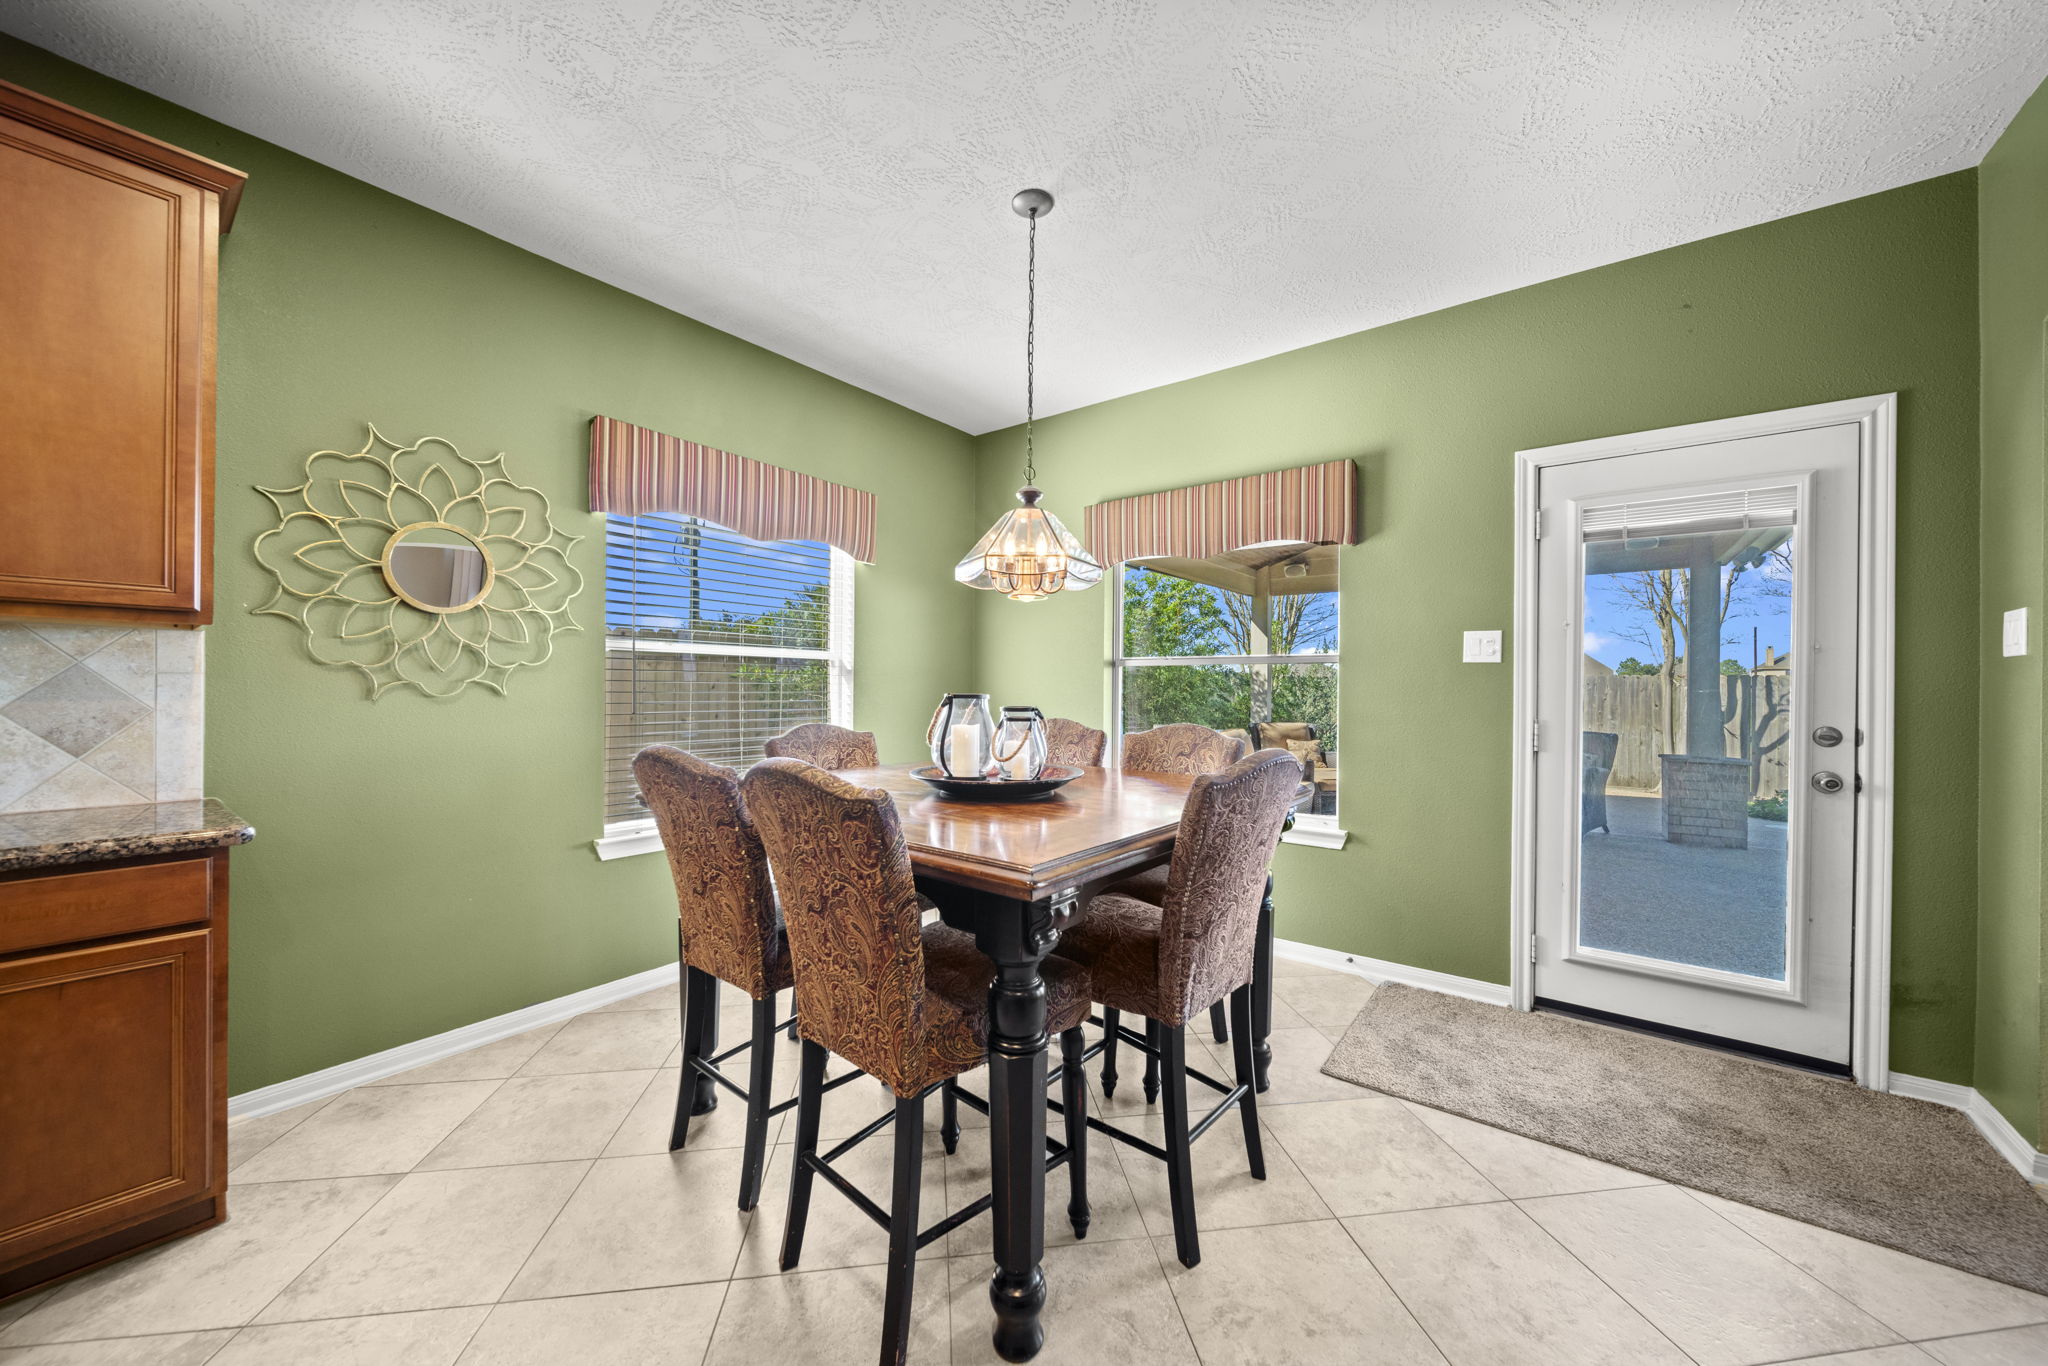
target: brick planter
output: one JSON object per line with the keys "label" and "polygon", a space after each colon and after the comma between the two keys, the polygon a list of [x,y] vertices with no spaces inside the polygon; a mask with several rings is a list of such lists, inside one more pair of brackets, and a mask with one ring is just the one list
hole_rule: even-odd
{"label": "brick planter", "polygon": [[1661,754],[1663,836],[1671,843],[1728,848],[1748,847],[1747,811],[1750,765],[1744,758]]}

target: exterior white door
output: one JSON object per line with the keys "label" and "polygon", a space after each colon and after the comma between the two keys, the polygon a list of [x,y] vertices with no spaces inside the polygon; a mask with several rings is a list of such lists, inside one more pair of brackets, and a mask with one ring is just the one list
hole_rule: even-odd
{"label": "exterior white door", "polygon": [[1859,731],[1859,512],[1862,427],[1841,422],[1549,465],[1536,472],[1535,622],[1534,661],[1532,952],[1534,999],[1846,1068],[1851,1058]]}

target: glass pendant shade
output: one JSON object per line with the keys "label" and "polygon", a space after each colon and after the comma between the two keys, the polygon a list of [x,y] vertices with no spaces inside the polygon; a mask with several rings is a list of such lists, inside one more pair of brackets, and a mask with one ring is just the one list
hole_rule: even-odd
{"label": "glass pendant shade", "polygon": [[955,567],[955,580],[971,587],[999,591],[1016,601],[1036,601],[1062,591],[1090,588],[1102,579],[1103,570],[1052,512],[1038,506],[1040,490],[1026,485],[1017,495],[1023,506],[1004,515]]}

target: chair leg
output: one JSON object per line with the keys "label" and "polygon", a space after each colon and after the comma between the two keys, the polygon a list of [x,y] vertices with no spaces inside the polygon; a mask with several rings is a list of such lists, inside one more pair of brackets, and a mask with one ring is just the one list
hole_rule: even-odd
{"label": "chair leg", "polygon": [[692,1065],[693,1061],[706,1056],[711,1045],[706,1037],[708,1019],[716,1008],[714,990],[715,979],[695,968],[685,968],[683,975],[682,1006],[682,1067],[670,1143],[670,1151],[685,1147],[690,1117],[715,1110],[717,1102],[715,1085],[701,1076]]}
{"label": "chair leg", "polygon": [[904,1366],[911,1333],[915,1268],[919,1227],[924,1118],[924,1104],[922,1096],[896,1099],[894,1123],[894,1171],[882,1349],[880,1359],[884,1366]]}
{"label": "chair leg", "polygon": [[1158,1022],[1148,1019],[1146,1023],[1146,1032],[1149,1048],[1146,1061],[1143,1082],[1143,1094],[1147,1104],[1155,1103],[1160,1093],[1160,1078],[1162,1030]]}
{"label": "chair leg", "polygon": [[958,1118],[958,1087],[956,1078],[948,1078],[942,1085],[942,1100],[941,1135],[945,1152],[949,1155],[956,1153],[960,1129]]}
{"label": "chair leg", "polygon": [[799,1264],[814,1174],[805,1160],[817,1151],[827,1050],[821,1045],[806,1039],[803,1043],[800,1067],[796,1138],[792,1156],[792,1168],[784,1235],[779,1265],[782,1271],[792,1271]]}
{"label": "chair leg", "polygon": [[1076,1238],[1085,1240],[1091,1219],[1087,1187],[1087,1154],[1088,1132],[1086,1121],[1087,1093],[1081,1059],[1086,1046],[1083,1030],[1077,1027],[1062,1033],[1060,1043],[1062,1058],[1062,1103],[1065,1132],[1064,1139],[1070,1154],[1067,1165],[1070,1189],[1068,1213]]}
{"label": "chair leg", "polygon": [[771,992],[753,1002],[747,1113],[738,1208],[748,1212],[757,1206],[765,1157],[769,1114],[773,1101],[773,1076],[775,1033],[775,993]]}
{"label": "chair leg", "polygon": [[1210,1007],[1210,1022],[1214,1038],[1218,1044],[1230,1042],[1230,1035],[1226,1020],[1226,1008],[1224,1002],[1220,1001]]}
{"label": "chair leg", "polygon": [[1185,1055],[1186,1025],[1160,1026],[1154,1023],[1164,1069],[1164,1119],[1170,1203],[1177,1257],[1186,1268],[1198,1266],[1200,1254],[1193,1195]]}
{"label": "chair leg", "polygon": [[1116,1066],[1116,1057],[1119,1039],[1120,1011],[1114,1008],[1104,1007],[1102,1015],[1104,1026],[1104,1042],[1101,1055],[1102,1061],[1100,1078],[1105,1099],[1113,1094],[1118,1077]]}
{"label": "chair leg", "polygon": [[796,1015],[796,994],[793,987],[790,992],[790,1015],[787,1027],[787,1039],[793,1043],[799,1041],[798,1022]]}
{"label": "chair leg", "polygon": [[1252,1042],[1253,988],[1245,985],[1230,994],[1230,1010],[1233,1018],[1235,1079],[1246,1090],[1238,1102],[1250,1172],[1255,1179],[1266,1180],[1261,1133],[1257,1110],[1256,1070]]}

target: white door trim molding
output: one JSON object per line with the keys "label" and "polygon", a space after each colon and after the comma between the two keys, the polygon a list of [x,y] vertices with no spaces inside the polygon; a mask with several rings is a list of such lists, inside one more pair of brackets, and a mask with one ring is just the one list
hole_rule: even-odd
{"label": "white door trim molding", "polygon": [[1533,977],[1529,969],[1535,900],[1535,769],[1530,748],[1538,678],[1534,653],[1521,647],[1538,638],[1536,594],[1538,475],[1546,467],[1836,425],[1859,425],[1859,713],[1865,733],[1857,764],[1864,788],[1857,812],[1850,1066],[1856,1078],[1870,1089],[1889,1090],[1893,787],[1896,393],[1854,399],[1520,451],[1515,456],[1513,699],[1513,815],[1510,920],[1511,1004],[1524,1011],[1533,1005]]}

